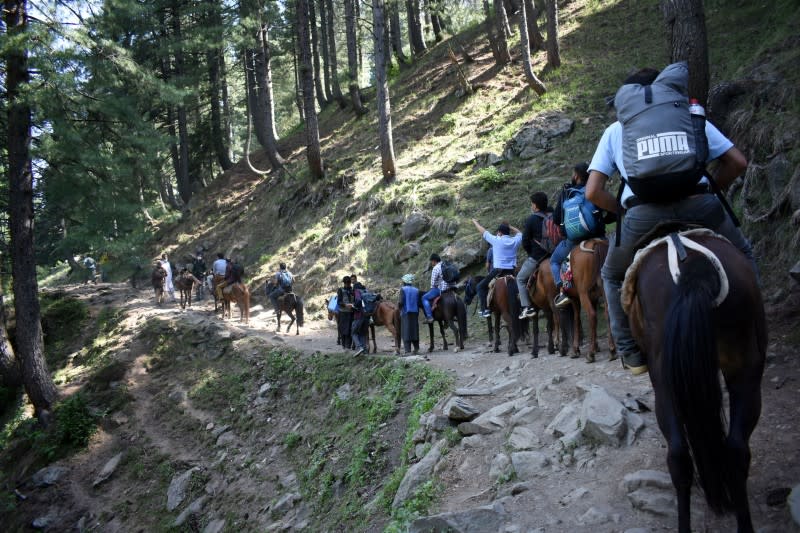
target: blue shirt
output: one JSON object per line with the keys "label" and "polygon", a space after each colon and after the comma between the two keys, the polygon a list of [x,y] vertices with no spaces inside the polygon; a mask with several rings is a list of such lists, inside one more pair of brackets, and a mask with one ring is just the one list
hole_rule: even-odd
{"label": "blue shirt", "polygon": [[[617,121],[606,128],[597,147],[589,167],[589,171],[594,170],[611,177],[617,170],[624,178],[628,178],[623,164],[622,143],[622,128],[621,123]],[[732,142],[728,139],[710,122],[706,121],[705,129],[708,142],[709,154],[707,162],[718,158],[734,146]],[[622,206],[627,207],[627,200],[634,196],[632,190],[626,185],[621,198]],[[705,176],[699,183],[707,183]]]}
{"label": "blue shirt", "polygon": [[517,250],[522,242],[522,234],[518,233],[513,236],[508,235],[496,236],[485,230],[483,237],[493,248],[493,256],[492,260],[494,269],[500,269],[509,270],[513,269],[516,265]]}
{"label": "blue shirt", "polygon": [[401,289],[401,296],[400,300],[401,306],[401,315],[405,315],[409,313],[419,313],[419,289],[410,285],[404,285]]}

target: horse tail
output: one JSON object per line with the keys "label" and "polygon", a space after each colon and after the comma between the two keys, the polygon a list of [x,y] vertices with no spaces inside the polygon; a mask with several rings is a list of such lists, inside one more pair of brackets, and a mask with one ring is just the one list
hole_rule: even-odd
{"label": "horse tail", "polygon": [[297,322],[300,327],[303,327],[304,323],[304,310],[303,299],[300,297],[295,295],[295,300],[294,307],[295,305],[296,316]]}
{"label": "horse tail", "polygon": [[663,329],[665,333],[662,342],[662,370],[667,398],[672,405],[682,437],[688,444],[705,497],[710,508],[717,513],[733,509],[730,480],[726,473],[731,471],[725,451],[726,434],[720,382],[716,335],[712,312],[712,302],[720,288],[718,273],[705,258],[693,254],[686,262],[665,317]]}
{"label": "horse tail", "polygon": [[457,297],[456,300],[456,308],[457,318],[459,329],[462,339],[462,343],[468,338],[467,319],[467,308],[465,302],[461,298]]}

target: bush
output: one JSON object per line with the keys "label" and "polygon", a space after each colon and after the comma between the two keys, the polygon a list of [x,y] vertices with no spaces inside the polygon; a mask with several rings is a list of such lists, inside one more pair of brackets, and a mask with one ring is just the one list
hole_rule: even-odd
{"label": "bush", "polygon": [[477,181],[483,191],[486,191],[498,188],[507,183],[509,178],[495,166],[489,166],[479,170],[477,174]]}
{"label": "bush", "polygon": [[91,436],[96,430],[96,422],[94,417],[90,412],[87,403],[81,394],[77,393],[58,404],[55,410],[55,415],[57,424],[55,437],[58,444],[82,447],[86,446]]}

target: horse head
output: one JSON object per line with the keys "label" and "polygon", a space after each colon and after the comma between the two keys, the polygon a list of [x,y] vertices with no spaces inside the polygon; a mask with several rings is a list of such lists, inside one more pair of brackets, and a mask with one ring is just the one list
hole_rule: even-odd
{"label": "horse head", "polygon": [[475,277],[469,277],[464,285],[464,302],[466,306],[470,305],[473,299],[477,294],[477,284],[484,278],[481,276],[477,276]]}

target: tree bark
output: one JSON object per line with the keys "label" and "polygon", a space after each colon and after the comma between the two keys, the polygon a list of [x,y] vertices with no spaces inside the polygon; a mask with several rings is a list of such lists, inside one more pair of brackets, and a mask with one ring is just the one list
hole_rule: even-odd
{"label": "tree bark", "polygon": [[439,15],[439,8],[440,10],[439,0],[425,0],[425,7],[430,19],[434,34],[435,41],[440,43],[443,39],[441,21]]}
{"label": "tree bark", "polygon": [[292,35],[293,47],[294,51],[293,58],[294,75],[295,83],[295,103],[297,108],[300,121],[304,123],[305,121],[305,115],[301,84],[300,79],[299,64],[298,59],[300,55],[300,49],[297,39],[298,31],[297,22],[295,19]]}
{"label": "tree bark", "polygon": [[527,26],[531,51],[545,50],[545,41],[539,29],[538,20],[540,13],[534,0],[523,0],[526,12]]}
{"label": "tree bark", "polygon": [[230,158],[229,140],[223,128],[223,121],[221,109],[221,95],[222,91],[220,78],[221,64],[225,60],[222,51],[222,21],[219,2],[212,0],[208,4],[208,12],[207,21],[210,28],[219,28],[215,32],[216,43],[206,53],[209,83],[209,89],[208,96],[210,104],[211,124],[211,142],[218,162],[223,171],[231,168],[233,164]]}
{"label": "tree bark", "polygon": [[[313,75],[317,101],[321,109],[325,107],[328,103],[321,74],[319,50],[319,38],[316,21],[315,0],[307,0],[303,2],[307,7],[306,14],[302,16],[306,19],[307,29],[310,25],[310,41],[313,66]],[[301,16],[298,12],[298,22]]]}
{"label": "tree bark", "polygon": [[[193,191],[189,171],[188,123],[185,103],[181,102],[177,108],[178,134],[178,154],[177,177],[178,191],[184,205],[188,204],[192,196]],[[180,4],[177,0],[172,2],[172,24],[173,36],[176,43],[174,58],[174,76],[179,87],[183,86],[181,79],[184,74],[184,60],[182,44],[182,32],[180,16]]]}
{"label": "tree bark", "polygon": [[529,42],[527,16],[525,3],[520,6],[520,17],[519,21],[520,35],[520,45],[522,53],[523,66],[528,83],[535,92],[541,96],[546,92],[546,88],[534,73],[531,62],[531,58]]}
{"label": "tree bark", "polygon": [[661,0],[661,7],[668,35],[670,54],[670,62],[687,61],[689,68],[689,96],[697,99],[706,107],[710,81],[707,36],[703,4],[701,0]]}
{"label": "tree bark", "polygon": [[[21,89],[29,84],[29,77],[27,52],[22,43],[11,44],[7,42],[3,54],[5,62],[5,83],[7,108],[7,173],[9,181],[9,213],[13,285],[16,320],[16,345],[22,379],[27,393],[34,407],[36,415],[44,424],[48,422],[58,393],[45,363],[35,262],[34,229],[33,175],[30,152],[31,126],[31,109],[25,99],[20,95]],[[11,43],[24,39],[28,23],[26,0],[5,0],[3,14],[7,34]]]}
{"label": "tree bark", "polygon": [[497,33],[497,42],[496,44],[500,60],[498,64],[503,65],[510,63],[511,59],[508,47],[507,34],[507,26],[508,22],[503,5],[502,0],[494,0],[494,13],[495,29]]}
{"label": "tree bark", "polygon": [[275,111],[271,67],[271,55],[267,23],[262,23],[259,33],[255,57],[255,68],[258,98],[263,115],[265,139],[264,149],[273,169],[282,169],[285,161],[278,152],[277,143],[277,136],[275,122]]}
{"label": "tree bark", "polygon": [[354,111],[359,115],[363,115],[367,112],[362,103],[358,79],[358,67],[356,37],[356,23],[354,2],[358,0],[344,0],[346,36],[346,40],[348,61],[348,84],[349,92]]}
{"label": "tree bark", "polygon": [[228,89],[227,78],[227,70],[224,53],[220,50],[219,62],[220,72],[220,80],[221,90],[223,123],[222,124],[225,142],[228,152],[228,159],[233,161],[233,157],[232,140],[233,136],[232,125],[232,119]]}
{"label": "tree bark", "polygon": [[413,56],[419,56],[424,54],[427,49],[424,40],[420,21],[419,0],[406,0],[406,6],[408,22],[409,38],[411,45]]}
{"label": "tree bark", "polygon": [[[334,99],[334,95],[332,89],[331,73],[330,66],[331,63],[329,51],[328,23],[327,18],[327,12],[325,0],[319,0],[318,11],[320,26],[319,28],[321,61],[323,69],[323,87],[325,91],[326,100],[331,103]],[[318,1],[316,0],[310,0],[310,3]]]}
{"label": "tree bark", "polygon": [[9,340],[6,327],[6,319],[5,310],[2,292],[2,288],[0,285],[0,385],[10,388],[15,388],[22,385],[22,377],[19,365],[12,346]]}
{"label": "tree bark", "polygon": [[407,63],[407,59],[403,51],[402,36],[402,29],[397,0],[391,0],[387,6],[387,8],[389,15],[389,31],[392,44],[392,49],[397,60],[400,65],[403,65]]}
{"label": "tree bark", "polygon": [[505,64],[503,61],[498,44],[498,39],[495,33],[495,23],[488,0],[483,0],[484,16],[485,14],[484,24],[485,30],[489,41],[490,49],[497,65],[501,66]]}
{"label": "tree bark", "polygon": [[314,103],[314,80],[312,66],[312,50],[309,32],[309,6],[315,0],[296,0],[298,25],[298,42],[300,50],[300,60],[301,84],[303,92],[306,140],[306,152],[311,176],[315,179],[321,179],[324,175],[320,144],[318,120]]}
{"label": "tree bark", "polygon": [[560,52],[558,38],[558,9],[557,0],[546,0],[547,20],[547,67],[553,69],[560,67],[561,62],[560,57]]}
{"label": "tree bark", "polygon": [[327,17],[329,48],[331,83],[334,98],[336,99],[342,109],[347,108],[347,102],[342,92],[338,77],[338,57],[337,59],[335,12],[334,6],[332,0],[324,0],[327,8]]}
{"label": "tree bark", "polygon": [[507,13],[512,15],[518,12],[521,6],[520,2],[517,0],[505,0],[505,5]]}
{"label": "tree bark", "polygon": [[396,172],[395,157],[393,147],[390,100],[389,89],[386,69],[388,52],[386,48],[386,25],[384,0],[373,0],[373,21],[377,103],[379,119],[379,131],[382,165],[383,181],[389,183],[394,181]]}
{"label": "tree bark", "polygon": [[[512,32],[507,14],[505,9],[505,5],[503,0],[494,0],[495,14],[498,20],[498,24],[499,28],[502,28],[502,34],[505,37],[506,41],[512,36]],[[507,41],[505,46],[507,47]]]}

